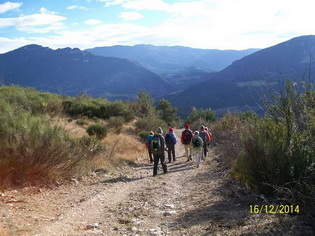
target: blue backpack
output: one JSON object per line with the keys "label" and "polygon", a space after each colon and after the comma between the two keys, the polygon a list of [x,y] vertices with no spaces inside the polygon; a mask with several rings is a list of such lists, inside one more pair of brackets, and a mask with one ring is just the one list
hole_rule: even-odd
{"label": "blue backpack", "polygon": [[167,133],[165,137],[165,143],[168,145],[175,145],[176,143],[176,139],[173,133]]}

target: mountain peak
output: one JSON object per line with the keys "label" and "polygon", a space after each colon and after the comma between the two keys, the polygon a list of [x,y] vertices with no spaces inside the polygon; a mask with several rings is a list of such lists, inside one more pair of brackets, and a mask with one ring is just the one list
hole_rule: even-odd
{"label": "mountain peak", "polygon": [[[27,45],[16,50],[20,50],[33,51],[45,48],[45,47],[44,47],[40,45],[34,44],[29,44],[31,45]],[[46,47],[47,48],[48,50],[48,47]]]}

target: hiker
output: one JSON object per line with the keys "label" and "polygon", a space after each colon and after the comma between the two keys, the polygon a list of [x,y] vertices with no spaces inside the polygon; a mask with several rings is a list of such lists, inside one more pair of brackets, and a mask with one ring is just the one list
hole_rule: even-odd
{"label": "hiker", "polygon": [[208,127],[205,127],[206,132],[208,132],[210,139],[208,143],[207,142],[208,149],[210,147],[210,143],[212,139],[212,134]]}
{"label": "hiker", "polygon": [[148,150],[148,151],[150,162],[151,164],[153,161],[152,152],[150,144],[154,134],[153,130],[152,132],[151,130],[148,136],[147,134],[147,138],[145,144]]}
{"label": "hiker", "polygon": [[167,172],[167,165],[165,162],[165,156],[164,152],[166,148],[165,147],[165,140],[162,134],[163,134],[163,131],[161,127],[159,127],[156,132],[153,136],[150,144],[154,159],[153,176],[156,176],[157,174],[158,164],[160,160],[162,167],[165,175]]}
{"label": "hiker", "polygon": [[207,155],[208,150],[207,147],[208,142],[210,142],[210,138],[211,140],[209,133],[205,130],[205,126],[202,125],[199,132],[199,136],[202,138],[203,142],[203,159],[202,157],[203,161]]}
{"label": "hiker", "polygon": [[187,162],[192,160],[192,151],[191,140],[193,136],[193,132],[190,130],[190,126],[189,124],[185,124],[185,129],[182,133],[181,138],[181,143],[184,145],[186,158],[187,158]]}
{"label": "hiker", "polygon": [[193,151],[193,156],[195,160],[195,164],[197,168],[198,168],[202,158],[203,152],[203,147],[204,143],[202,139],[199,135],[199,132],[195,130],[193,138],[191,140],[191,144]]}
{"label": "hiker", "polygon": [[172,155],[173,157],[173,162],[177,161],[176,160],[175,154],[175,150],[176,138],[174,134],[174,130],[173,128],[169,128],[169,132],[165,135],[165,142],[167,147],[168,155],[168,160],[170,164],[172,160]]}

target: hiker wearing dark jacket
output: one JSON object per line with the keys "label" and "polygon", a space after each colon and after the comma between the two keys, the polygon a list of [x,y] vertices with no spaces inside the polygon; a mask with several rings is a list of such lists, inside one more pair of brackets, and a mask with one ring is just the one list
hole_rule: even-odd
{"label": "hiker wearing dark jacket", "polygon": [[200,130],[199,132],[199,136],[202,138],[203,142],[203,160],[207,155],[207,151],[208,153],[207,145],[209,141],[210,143],[210,138],[211,140],[209,133],[206,131],[204,126],[202,125]]}
{"label": "hiker wearing dark jacket", "polygon": [[173,162],[177,161],[176,160],[175,154],[175,150],[176,138],[173,132],[174,132],[174,130],[173,128],[169,128],[169,132],[165,135],[165,142],[167,147],[168,155],[168,160],[170,164],[172,160],[172,155],[173,157]]}
{"label": "hiker wearing dark jacket", "polygon": [[185,129],[182,133],[181,138],[181,143],[184,145],[185,153],[187,160],[187,161],[191,161],[192,159],[192,151],[191,140],[193,136],[193,132],[190,130],[190,126],[189,124],[185,124]]}
{"label": "hiker wearing dark jacket", "polygon": [[160,126],[152,138],[151,143],[151,148],[153,155],[154,159],[153,176],[156,176],[157,174],[158,164],[160,160],[162,167],[164,173],[167,173],[167,165],[165,161],[165,156],[164,152],[166,148],[165,145],[165,140],[162,134],[163,134],[163,131]]}

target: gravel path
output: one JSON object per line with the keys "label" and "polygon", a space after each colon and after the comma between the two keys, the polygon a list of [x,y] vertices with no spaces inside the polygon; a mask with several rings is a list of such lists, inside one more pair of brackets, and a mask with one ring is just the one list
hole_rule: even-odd
{"label": "gravel path", "polygon": [[259,214],[249,214],[249,204],[263,204],[263,199],[250,193],[228,177],[228,171],[220,167],[220,159],[211,151],[205,161],[197,168],[183,156],[184,151],[181,144],[176,144],[177,162],[168,164],[169,172],[164,175],[160,166],[158,176],[152,177],[152,165],[146,159],[132,166],[125,167],[115,174],[95,174],[52,189],[26,188],[20,191],[11,191],[0,194],[0,224],[12,235],[39,235],[43,236],[52,235],[134,235],[231,235],[275,235],[285,233],[295,235],[288,229],[279,228],[280,223],[290,219],[286,216]]}

